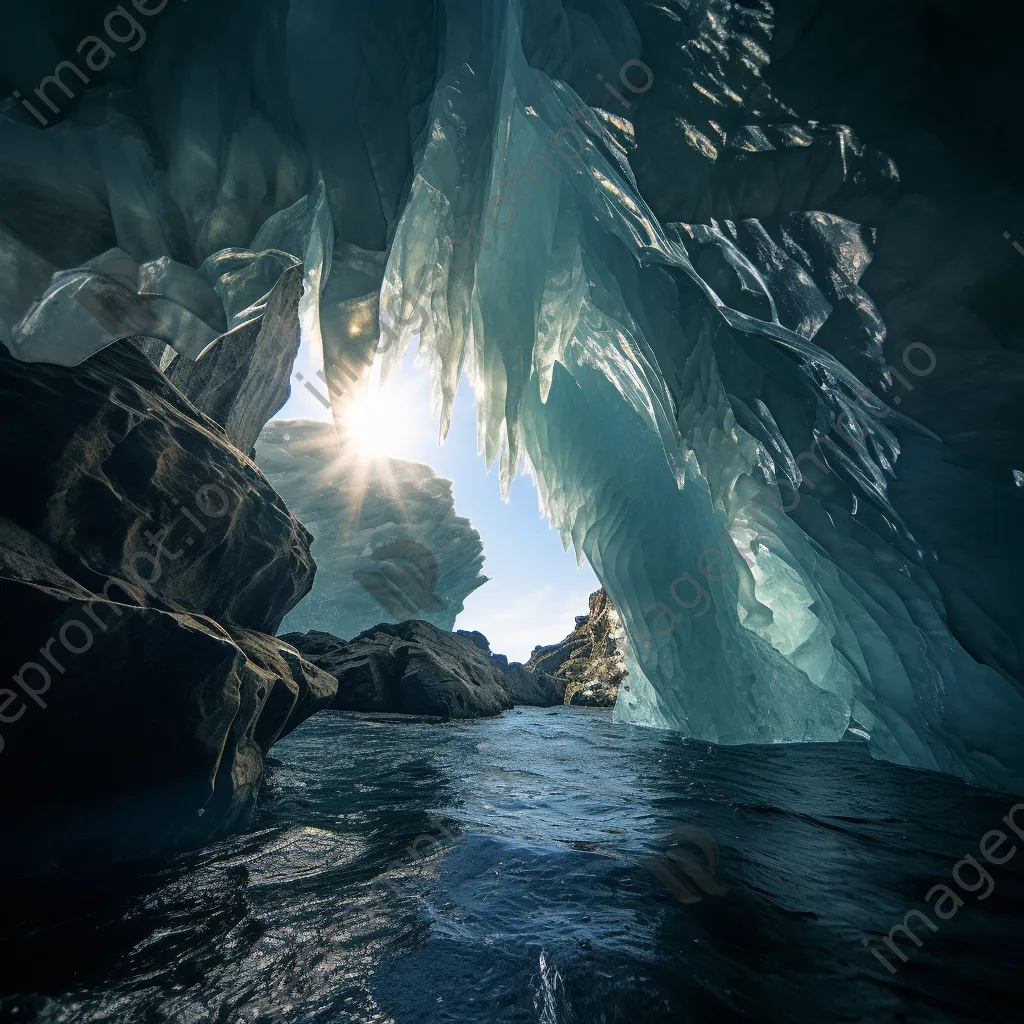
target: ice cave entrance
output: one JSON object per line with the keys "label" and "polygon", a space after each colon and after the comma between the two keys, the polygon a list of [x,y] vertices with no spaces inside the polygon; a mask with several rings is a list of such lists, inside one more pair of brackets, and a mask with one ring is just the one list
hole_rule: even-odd
{"label": "ice cave entrance", "polygon": [[[534,646],[554,644],[572,631],[575,617],[587,611],[589,595],[601,586],[585,559],[578,566],[574,551],[563,549],[558,533],[541,513],[535,487],[526,471],[516,476],[505,502],[501,497],[496,465],[488,471],[477,447],[475,396],[465,377],[460,387],[448,437],[440,444],[438,418],[430,412],[431,379],[427,369],[416,364],[414,343],[398,368],[385,383],[372,371],[343,398],[345,446],[357,466],[355,474],[387,485],[400,502],[401,483],[393,470],[394,460],[427,465],[440,477],[452,481],[455,516],[467,518],[482,538],[485,584],[472,589],[461,603],[453,627],[483,632],[495,653],[505,654],[512,661],[527,661]],[[291,396],[268,429],[267,436],[284,421],[314,421],[327,429],[333,422],[321,365],[311,355],[309,341],[304,339],[292,370]],[[426,544],[439,563],[467,557],[464,548]],[[410,612],[410,607],[390,609],[386,593],[375,601],[383,618]],[[417,607],[415,594],[411,603],[414,617],[430,617],[430,608]],[[439,564],[439,573],[458,576],[458,566]],[[291,615],[304,627],[302,603]],[[364,547],[376,542],[369,533],[359,538]],[[377,529],[386,531],[389,525],[378,520]],[[397,514],[416,517],[406,508]],[[360,600],[368,595],[357,587]],[[317,601],[315,593],[305,603]]]}

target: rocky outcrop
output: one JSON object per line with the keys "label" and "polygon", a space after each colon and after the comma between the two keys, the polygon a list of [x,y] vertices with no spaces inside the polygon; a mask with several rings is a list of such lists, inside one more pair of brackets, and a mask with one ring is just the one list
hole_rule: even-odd
{"label": "rocky outcrop", "polygon": [[287,618],[282,628],[292,631],[322,630],[349,639],[379,623],[418,619],[450,631],[466,597],[484,583],[482,540],[468,519],[456,515],[451,482],[438,476],[426,465],[397,459],[384,459],[369,465],[352,466],[342,461],[337,434],[332,424],[303,420],[270,422],[256,445],[256,462],[313,536],[312,550],[319,570],[311,593]]}
{"label": "rocky outcrop", "polygon": [[444,719],[486,717],[520,704],[546,706],[563,703],[560,684],[545,674],[534,675],[517,663],[510,665],[504,656],[491,654],[486,637],[479,633],[443,631],[424,621],[410,620],[399,623],[381,623],[348,642],[321,631],[285,634],[281,639],[296,648],[304,657],[338,679],[338,692],[331,705],[333,709],[362,712],[387,712],[434,716]]}
{"label": "rocky outcrop", "polygon": [[589,596],[589,614],[576,617],[576,628],[559,644],[535,647],[525,668],[534,674],[549,673],[563,685],[565,704],[606,707],[614,705],[621,684],[627,673],[623,653],[624,637],[618,614],[604,590],[600,589]]}
{"label": "rocky outcrop", "polygon": [[338,691],[330,707],[339,710],[366,712],[389,712],[440,717],[444,719],[494,716],[513,706],[499,668],[472,641],[423,621],[411,620],[399,623],[383,623],[347,642],[322,632],[290,633],[281,637],[306,658],[338,679]]}
{"label": "rocky outcrop", "polygon": [[130,346],[119,343],[76,368],[22,363],[0,352],[0,419],[4,438],[0,469],[7,482],[0,511],[51,549],[57,566],[89,588],[117,578],[138,603],[164,602],[177,608],[272,633],[285,615],[312,587],[315,568],[309,549],[310,536],[252,462],[228,443],[221,428],[194,408],[152,363]]}
{"label": "rocky outcrop", "polygon": [[0,816],[14,841],[3,844],[0,861],[14,871],[46,870],[149,857],[211,840],[248,819],[262,778],[262,756],[269,745],[332,698],[337,682],[270,634],[313,581],[309,537],[253,463],[227,442],[221,429],[192,406],[153,364],[130,345],[120,343],[73,368],[21,363],[0,352],[1,475],[9,483],[0,499],[0,586],[7,629],[1,656],[7,688],[0,690]]}
{"label": "rocky outcrop", "polygon": [[[549,707],[564,704],[564,683],[546,672],[533,672],[520,663],[511,663],[504,669],[505,685],[514,705],[519,706]],[[496,655],[495,659],[504,659],[504,656]]]}

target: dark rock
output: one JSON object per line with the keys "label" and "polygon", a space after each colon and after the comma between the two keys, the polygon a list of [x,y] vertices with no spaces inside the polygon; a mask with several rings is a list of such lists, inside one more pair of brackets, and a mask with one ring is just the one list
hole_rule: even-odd
{"label": "dark rock", "polygon": [[504,684],[515,706],[527,706],[548,707],[563,704],[565,684],[548,673],[541,671],[532,671],[516,661],[510,664],[505,654],[492,654],[487,636],[478,631],[459,630],[457,633],[464,636],[489,655],[491,662],[504,674]]}
{"label": "dark rock", "polygon": [[136,604],[168,603],[176,608],[270,633],[312,585],[315,567],[309,552],[310,534],[294,517],[256,466],[225,440],[223,430],[194,407],[151,362],[129,344],[117,344],[73,368],[20,362],[0,350],[0,415],[5,443],[0,453],[0,474],[10,485],[0,500],[0,512],[51,549],[55,565],[89,589],[113,578],[122,581]]}
{"label": "dark rock", "polygon": [[118,586],[88,590],[57,568],[49,549],[6,519],[0,519],[0,593],[14,628],[4,650],[12,688],[0,691],[3,724],[0,739],[0,803],[8,837],[0,861],[14,873],[142,859],[208,842],[249,821],[262,777],[262,756],[267,747],[333,698],[337,682],[276,638],[181,611],[136,605]]}
{"label": "dark rock", "polygon": [[269,745],[332,698],[337,682],[268,633],[309,588],[314,572],[307,534],[253,464],[225,440],[222,430],[187,402],[156,367],[130,345],[115,345],[75,368],[17,362],[0,350],[0,418],[5,436],[0,472],[11,483],[0,498],[0,585],[8,634],[1,653],[9,688],[0,690],[0,811],[8,838],[0,854],[0,863],[19,873],[148,858],[209,841],[248,821],[262,777],[262,755]]}
{"label": "dark rock", "polygon": [[564,683],[548,673],[531,671],[519,662],[508,664],[504,656],[494,656],[495,662],[506,661],[507,666],[504,670],[506,688],[515,706],[549,707],[564,704]]}
{"label": "dark rock", "polygon": [[518,662],[510,664],[504,655],[491,655],[488,639],[478,631],[447,632],[419,619],[395,624],[379,624],[348,642],[321,631],[285,634],[282,639],[296,648],[304,657],[339,679],[338,693],[331,706],[339,710],[430,715],[447,719],[494,715],[513,706],[553,706],[563,704],[564,682],[544,672],[532,672]]}
{"label": "dark rock", "polygon": [[281,639],[296,648],[304,658],[338,678],[338,692],[331,705],[333,709],[363,712],[389,712],[440,717],[446,719],[494,716],[513,706],[503,673],[469,635],[447,632],[419,619],[379,624],[348,642],[319,631],[285,634]]}
{"label": "dark rock", "polygon": [[623,656],[622,628],[616,610],[602,588],[589,596],[589,615],[576,617],[576,628],[559,644],[535,647],[525,668],[536,675],[550,673],[564,690],[565,704],[605,707],[614,705],[620,685],[627,674]]}
{"label": "dark rock", "polygon": [[[478,631],[456,630],[456,634],[465,637],[473,642],[476,646],[490,654],[491,654],[489,642],[486,636]],[[493,657],[504,658],[506,665],[508,660],[502,655],[498,655]]]}

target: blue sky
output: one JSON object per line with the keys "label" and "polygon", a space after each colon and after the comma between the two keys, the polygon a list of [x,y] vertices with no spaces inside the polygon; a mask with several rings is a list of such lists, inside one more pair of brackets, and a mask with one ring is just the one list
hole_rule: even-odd
{"label": "blue sky", "polygon": [[[443,445],[438,444],[438,422],[429,412],[430,380],[426,368],[413,366],[415,343],[387,387],[393,396],[388,422],[401,421],[386,454],[425,463],[453,482],[456,512],[471,519],[483,539],[485,559],[483,571],[491,580],[469,596],[455,628],[478,629],[489,638],[492,650],[524,662],[535,645],[556,643],[573,630],[575,616],[586,613],[588,595],[600,585],[586,562],[577,570],[574,552],[563,550],[559,537],[539,511],[537,495],[529,476],[521,475],[513,481],[507,505],[501,501],[496,464],[487,474],[482,456],[476,454],[475,398],[465,378],[456,399],[451,430]],[[275,418],[331,419],[327,409],[292,376],[292,396]],[[294,369],[326,391],[315,378],[315,370],[305,349],[297,359]]]}

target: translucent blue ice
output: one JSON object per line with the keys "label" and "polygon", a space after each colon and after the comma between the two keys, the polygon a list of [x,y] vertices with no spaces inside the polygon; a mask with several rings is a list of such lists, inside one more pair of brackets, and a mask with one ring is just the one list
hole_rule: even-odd
{"label": "translucent blue ice", "polygon": [[[874,754],[900,763],[952,772],[983,784],[1017,786],[1024,777],[1018,736],[1024,721],[1024,698],[1008,679],[969,656],[945,627],[941,601],[886,491],[901,445],[888,424],[906,425],[837,358],[815,344],[813,335],[837,302],[848,302],[872,331],[881,321],[857,282],[870,257],[856,226],[830,215],[813,215],[792,229],[825,248],[832,267],[822,288],[808,272],[797,247],[774,253],[756,223],[663,226],[640,194],[617,135],[572,89],[525,58],[517,0],[448,0],[444,57],[409,197],[391,247],[382,293],[381,328],[390,366],[415,336],[432,370],[443,431],[463,371],[477,390],[480,447],[507,487],[522,459],[535,479],[543,512],[595,570],[623,616],[633,668],[615,711],[621,720],[676,729],[692,737],[727,743],[822,741],[868,736]],[[767,365],[781,353],[818,411],[809,449],[795,457],[767,406],[730,400],[717,367],[725,342],[751,335]],[[729,306],[695,269],[689,253],[715,246],[747,292],[764,298],[765,317]],[[811,491],[796,492],[809,459],[851,487],[848,511],[826,508]],[[880,536],[853,516],[857,496],[879,509],[890,535]],[[807,144],[794,130],[791,145]]]}

